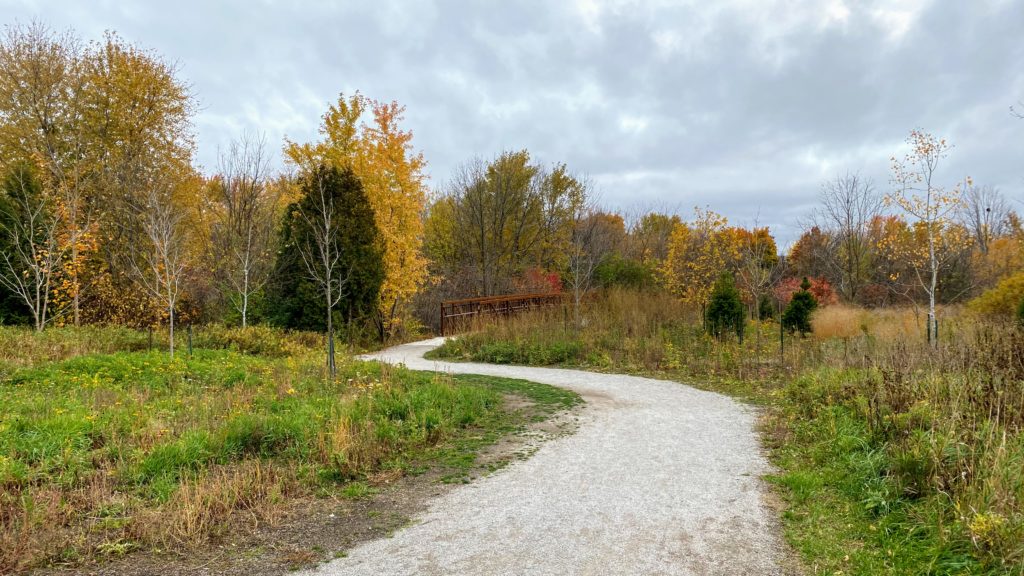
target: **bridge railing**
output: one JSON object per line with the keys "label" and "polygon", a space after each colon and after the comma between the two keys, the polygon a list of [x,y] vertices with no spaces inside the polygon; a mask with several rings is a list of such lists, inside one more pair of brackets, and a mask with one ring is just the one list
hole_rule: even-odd
{"label": "bridge railing", "polygon": [[468,326],[476,319],[491,316],[508,316],[530,310],[562,304],[568,296],[563,293],[545,293],[543,294],[518,294],[443,301],[440,309],[441,335],[448,335]]}

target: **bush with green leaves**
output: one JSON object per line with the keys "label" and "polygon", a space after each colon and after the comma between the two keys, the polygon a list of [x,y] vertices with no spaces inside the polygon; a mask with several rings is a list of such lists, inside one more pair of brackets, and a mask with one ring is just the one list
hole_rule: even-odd
{"label": "bush with green leaves", "polygon": [[713,287],[706,316],[706,325],[708,332],[717,338],[722,339],[728,333],[733,331],[742,342],[745,325],[745,317],[744,306],[732,274],[725,272],[720,275]]}
{"label": "bush with green leaves", "polygon": [[783,327],[791,333],[799,332],[802,337],[812,331],[811,322],[811,315],[818,306],[818,302],[814,295],[809,292],[811,285],[807,277],[804,277],[801,283],[800,290],[794,293],[782,317]]}
{"label": "bush with green leaves", "polygon": [[630,288],[646,288],[654,285],[654,272],[651,267],[638,260],[626,258],[619,255],[613,255],[602,262],[595,268],[594,275],[596,284],[603,288],[621,287]]}

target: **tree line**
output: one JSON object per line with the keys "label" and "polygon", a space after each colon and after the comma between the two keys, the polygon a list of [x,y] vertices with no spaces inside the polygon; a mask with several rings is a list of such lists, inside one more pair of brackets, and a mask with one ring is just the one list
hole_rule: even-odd
{"label": "tree line", "polygon": [[40,23],[8,27],[0,44],[0,169],[3,175],[0,203],[0,322],[30,324],[40,331],[50,325],[81,324],[168,325],[172,332],[179,321],[270,322],[292,328],[327,330],[338,319],[348,328],[387,338],[409,321],[410,300],[426,279],[426,262],[422,249],[422,215],[427,196],[422,155],[412,149],[411,133],[401,128],[403,108],[396,103],[344,95],[324,114],[320,142],[283,144],[288,170],[274,174],[265,138],[247,133],[221,150],[215,173],[206,175],[195,166],[193,120],[197,107],[191,89],[164,58],[111,34],[87,44],[70,32],[56,32]]}
{"label": "tree line", "polygon": [[315,142],[283,142],[284,171],[273,171],[268,144],[259,134],[244,134],[222,148],[214,172],[207,175],[196,167],[193,120],[198,107],[192,90],[165,58],[110,33],[92,42],[34,23],[8,27],[0,45],[0,322],[31,324],[35,329],[72,324],[175,325],[181,322],[270,323],[289,328],[318,330],[348,338],[385,340],[434,325],[440,300],[518,292],[566,292],[572,296],[578,327],[580,302],[587,291],[615,286],[666,291],[705,310],[723,271],[729,275],[745,316],[762,317],[804,291],[824,306],[838,299],[867,306],[912,305],[927,311],[929,334],[935,331],[938,305],[970,299],[1022,273],[1024,236],[1020,219],[998,190],[942,172],[952,145],[921,130],[910,132],[905,156],[892,158],[892,181],[880,186],[853,172],[823,183],[819,202],[794,245],[783,254],[767,226],[736,226],[706,207],[687,215],[653,211],[628,216],[602,208],[592,182],[563,163],[547,164],[518,149],[469,160],[433,190],[427,185],[426,162],[403,123],[404,107],[358,94],[343,95],[324,113]]}

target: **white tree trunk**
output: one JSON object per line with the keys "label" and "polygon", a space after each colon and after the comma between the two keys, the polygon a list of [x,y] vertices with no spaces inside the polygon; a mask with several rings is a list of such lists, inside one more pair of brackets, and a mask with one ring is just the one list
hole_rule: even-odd
{"label": "white tree trunk", "polygon": [[174,333],[175,325],[174,308],[173,303],[169,305],[169,354],[172,361],[174,357],[175,347]]}
{"label": "white tree trunk", "polygon": [[327,309],[327,365],[329,376],[334,379],[336,372],[333,325],[332,302],[332,296],[329,292],[326,299]]}
{"label": "white tree trunk", "polygon": [[242,306],[241,315],[242,325],[243,329],[247,327],[247,313],[249,294],[249,271],[247,266],[244,272],[244,274],[242,297]]}

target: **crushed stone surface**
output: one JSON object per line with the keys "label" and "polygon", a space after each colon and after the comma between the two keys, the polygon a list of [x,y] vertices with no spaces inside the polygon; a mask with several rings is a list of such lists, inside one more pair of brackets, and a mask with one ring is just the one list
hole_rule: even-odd
{"label": "crushed stone surface", "polygon": [[392,536],[360,544],[346,555],[306,573],[317,575],[513,575],[574,574],[783,575],[786,555],[775,512],[764,502],[767,489],[760,477],[771,471],[758,442],[755,410],[727,397],[668,381],[574,370],[430,361],[422,355],[444,342],[439,338],[392,348],[367,357],[405,365],[412,369],[488,375],[529,380],[574,390],[586,400],[576,433],[544,442],[532,457],[438,497],[416,521]]}

